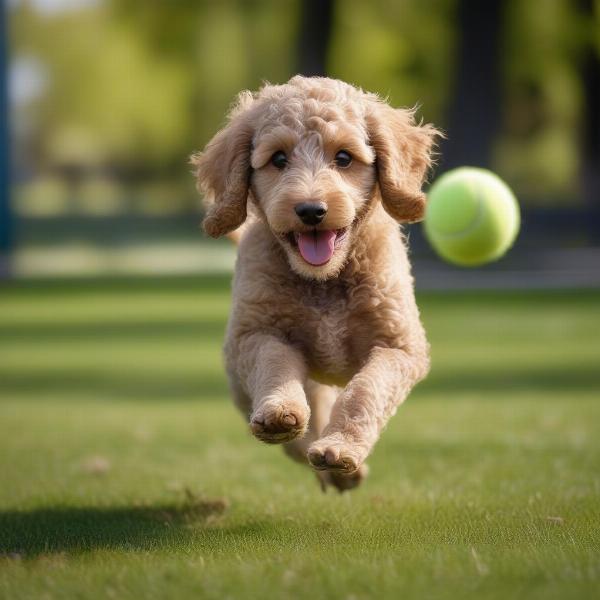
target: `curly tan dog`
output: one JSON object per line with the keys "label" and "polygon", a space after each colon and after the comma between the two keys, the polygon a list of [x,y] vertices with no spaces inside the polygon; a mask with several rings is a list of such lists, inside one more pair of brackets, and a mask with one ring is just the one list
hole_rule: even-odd
{"label": "curly tan dog", "polygon": [[192,161],[208,206],[203,228],[213,238],[228,234],[240,242],[233,287],[233,303],[225,344],[226,368],[235,402],[248,417],[253,434],[266,443],[281,443],[290,455],[317,468],[323,487],[331,483],[341,490],[354,487],[366,476],[366,460],[387,421],[415,384],[425,377],[429,369],[428,346],[416,304],[406,246],[397,223],[419,221],[423,216],[426,199],[420,188],[431,161],[431,150],[438,132],[430,125],[416,125],[412,110],[394,109],[374,95],[337,80],[296,76],[285,85],[266,85],[256,93],[241,92],[225,126]]}

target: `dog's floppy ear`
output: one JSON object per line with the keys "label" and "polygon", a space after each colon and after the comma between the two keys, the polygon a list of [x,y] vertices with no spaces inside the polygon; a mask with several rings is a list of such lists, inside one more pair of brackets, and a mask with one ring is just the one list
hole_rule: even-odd
{"label": "dog's floppy ear", "polygon": [[236,229],[245,221],[247,214],[247,202],[251,170],[250,157],[254,130],[249,114],[249,107],[252,102],[251,93],[242,93],[230,115],[228,124],[213,137],[203,151],[192,156],[191,160],[197,179],[197,188],[203,193],[207,210],[203,222],[204,231],[212,237],[219,237]]}
{"label": "dog's floppy ear", "polygon": [[397,222],[415,222],[424,218],[426,197],[421,189],[426,173],[432,162],[432,151],[436,138],[442,135],[433,126],[416,124],[414,117],[414,110],[404,109],[395,109],[380,101],[372,102],[372,109],[366,116],[370,143],[375,150],[379,185],[384,208]]}

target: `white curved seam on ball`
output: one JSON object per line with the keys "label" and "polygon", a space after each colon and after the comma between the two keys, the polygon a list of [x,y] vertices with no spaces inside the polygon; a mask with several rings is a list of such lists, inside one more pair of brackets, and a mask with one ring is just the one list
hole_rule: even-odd
{"label": "white curved seam on ball", "polygon": [[474,188],[477,201],[477,214],[471,223],[464,229],[458,232],[442,233],[436,232],[436,235],[446,238],[454,238],[461,237],[468,234],[479,226],[482,221],[484,216],[483,203],[480,190],[474,181],[470,181]]}

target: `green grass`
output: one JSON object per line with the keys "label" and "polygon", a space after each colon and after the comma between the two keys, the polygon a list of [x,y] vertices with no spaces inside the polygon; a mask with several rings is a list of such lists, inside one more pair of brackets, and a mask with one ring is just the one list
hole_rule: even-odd
{"label": "green grass", "polygon": [[419,301],[432,345],[434,370],[393,419],[370,460],[371,476],[362,489],[349,494],[321,493],[310,471],[287,460],[279,449],[255,442],[228,399],[219,353],[229,302],[228,281],[216,278],[121,281],[37,282],[16,283],[0,288],[0,598],[311,598],[518,598],[537,599],[592,598],[600,587],[600,292],[478,293],[422,294]]}

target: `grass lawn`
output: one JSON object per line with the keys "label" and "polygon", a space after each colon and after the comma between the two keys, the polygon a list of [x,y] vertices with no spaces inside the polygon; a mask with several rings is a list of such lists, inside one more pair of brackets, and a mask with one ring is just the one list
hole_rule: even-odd
{"label": "grass lawn", "polygon": [[362,489],[346,494],[322,494],[311,471],[286,459],[280,450],[255,441],[230,403],[221,366],[220,348],[229,302],[228,280],[216,278],[13,283],[0,288],[0,598],[278,598],[529,599],[593,598],[600,591],[600,292],[473,293],[421,294],[420,303],[432,346],[433,370],[391,422],[370,460],[371,476]]}

